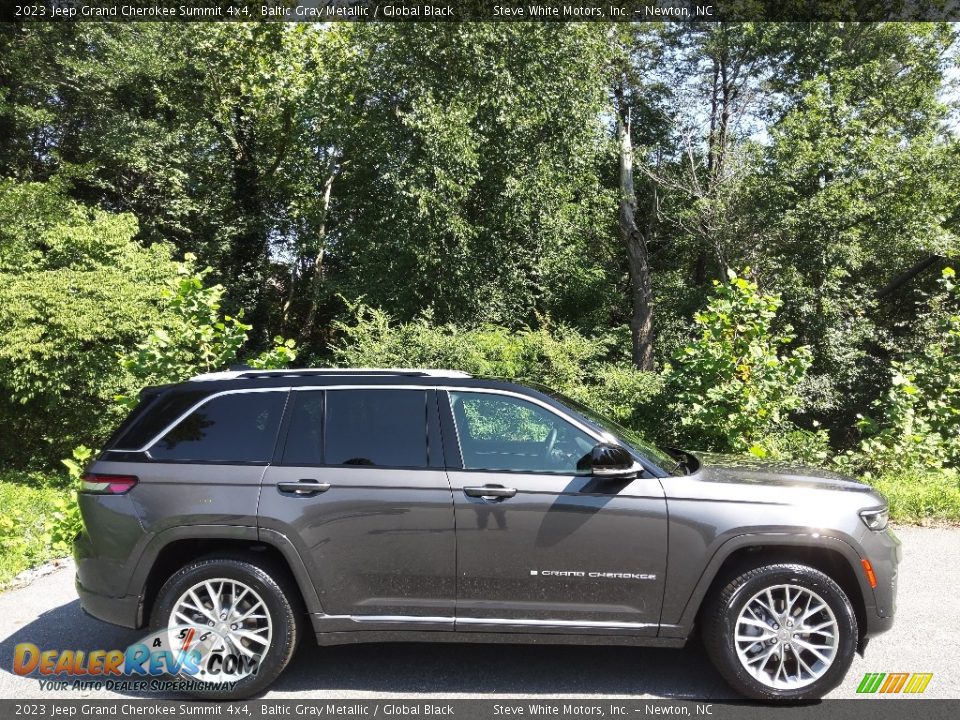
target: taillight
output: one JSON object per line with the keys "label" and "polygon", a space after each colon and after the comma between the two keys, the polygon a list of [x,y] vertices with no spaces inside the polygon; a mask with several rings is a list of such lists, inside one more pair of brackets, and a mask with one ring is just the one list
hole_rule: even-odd
{"label": "taillight", "polygon": [[82,479],[81,488],[82,492],[97,494],[121,495],[127,492],[137,484],[138,480],[137,476],[123,475],[95,474],[85,474]]}

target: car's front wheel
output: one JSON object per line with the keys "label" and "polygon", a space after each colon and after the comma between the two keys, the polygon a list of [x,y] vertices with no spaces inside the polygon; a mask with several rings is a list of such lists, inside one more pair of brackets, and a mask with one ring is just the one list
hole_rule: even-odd
{"label": "car's front wheel", "polygon": [[738,692],[748,697],[765,700],[801,700],[820,698],[839,684],[850,667],[857,643],[857,620],[849,598],[831,578],[814,568],[795,564],[774,564],[753,569],[734,578],[709,599],[704,616],[704,642],[708,655],[726,681]]}
{"label": "car's front wheel", "polygon": [[175,674],[190,694],[206,699],[244,699],[262,691],[276,679],[292,658],[299,635],[298,595],[290,580],[281,568],[239,557],[206,557],[188,564],[167,580],[158,594],[151,617],[152,628],[186,664]]}

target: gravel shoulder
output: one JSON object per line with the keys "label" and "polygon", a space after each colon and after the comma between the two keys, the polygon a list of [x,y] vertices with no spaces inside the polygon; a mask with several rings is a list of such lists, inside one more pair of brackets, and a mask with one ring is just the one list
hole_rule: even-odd
{"label": "gravel shoulder", "polygon": [[[412,644],[357,645],[321,648],[306,639],[290,666],[264,697],[307,699],[470,697],[545,697],[733,699],[731,694],[695,641],[682,650],[565,646],[450,644]],[[901,569],[897,616],[893,630],[872,640],[864,658],[857,656],[845,682],[830,697],[853,697],[860,680],[866,672],[934,672],[924,697],[960,699],[960,527],[900,527],[895,530],[904,544],[905,557]],[[11,672],[15,644],[29,641],[44,649],[120,649],[139,639],[141,633],[103,624],[82,614],[73,586],[73,565],[66,560],[58,566],[37,574],[29,584],[0,594],[0,698],[108,698],[129,697],[109,692],[43,691],[34,677],[20,677]]]}

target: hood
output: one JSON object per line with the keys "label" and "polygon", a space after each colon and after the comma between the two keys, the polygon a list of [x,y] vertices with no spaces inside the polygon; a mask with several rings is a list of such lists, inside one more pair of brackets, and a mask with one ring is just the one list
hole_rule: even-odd
{"label": "hood", "polygon": [[783,462],[761,460],[756,458],[706,453],[695,453],[696,457],[702,464],[698,479],[705,482],[730,483],[745,485],[752,485],[846,490],[851,491],[867,491],[871,489],[869,485],[859,480],[825,469],[801,466]]}

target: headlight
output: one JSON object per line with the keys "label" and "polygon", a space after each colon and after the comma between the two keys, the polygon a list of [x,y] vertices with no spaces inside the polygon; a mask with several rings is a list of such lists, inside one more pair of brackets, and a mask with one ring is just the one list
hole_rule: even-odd
{"label": "headlight", "polygon": [[869,529],[876,531],[882,531],[887,527],[889,515],[888,507],[880,509],[864,510],[860,512],[860,517]]}

